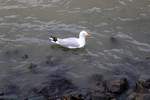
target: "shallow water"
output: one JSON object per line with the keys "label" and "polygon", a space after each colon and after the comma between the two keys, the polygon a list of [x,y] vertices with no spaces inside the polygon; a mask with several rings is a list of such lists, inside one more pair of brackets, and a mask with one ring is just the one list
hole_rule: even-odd
{"label": "shallow water", "polygon": [[[49,81],[49,77],[53,74],[57,74],[65,77],[73,81],[73,83],[79,87],[84,88],[88,88],[88,78],[94,74],[99,74],[103,75],[107,78],[116,77],[127,77],[131,84],[136,80],[140,78],[145,78],[149,77],[150,73],[150,60],[148,59],[150,55],[150,1],[149,0],[0,0],[0,89],[12,85],[14,89],[17,94],[23,95],[27,95],[29,90],[34,87],[40,86],[45,82]],[[63,37],[78,36],[78,33],[82,30],[86,30],[92,33],[92,38],[88,38],[85,48],[80,49],[76,50],[70,50],[51,44],[48,39],[51,33],[59,37]]]}

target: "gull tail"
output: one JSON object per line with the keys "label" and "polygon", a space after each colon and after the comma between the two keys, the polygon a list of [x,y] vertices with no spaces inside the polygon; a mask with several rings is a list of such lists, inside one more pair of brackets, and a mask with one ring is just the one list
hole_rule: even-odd
{"label": "gull tail", "polygon": [[51,36],[48,38],[50,39],[52,43],[57,43],[58,39],[57,37]]}

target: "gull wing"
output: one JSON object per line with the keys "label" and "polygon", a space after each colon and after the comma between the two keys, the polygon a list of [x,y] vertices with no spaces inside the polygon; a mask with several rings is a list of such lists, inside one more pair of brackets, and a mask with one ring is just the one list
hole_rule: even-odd
{"label": "gull wing", "polygon": [[58,42],[59,45],[69,48],[79,48],[80,46],[78,38],[67,38],[63,39],[59,39]]}

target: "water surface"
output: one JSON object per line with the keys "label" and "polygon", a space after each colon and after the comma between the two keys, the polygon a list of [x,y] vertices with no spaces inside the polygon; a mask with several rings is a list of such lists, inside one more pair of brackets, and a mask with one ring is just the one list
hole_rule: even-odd
{"label": "water surface", "polygon": [[[71,80],[76,85],[81,88],[88,88],[88,78],[94,74],[99,74],[103,75],[107,78],[116,77],[114,76],[121,77],[123,76],[128,78],[131,83],[140,78],[144,78],[149,77],[150,73],[150,63],[148,58],[150,57],[150,0],[0,0],[0,90],[10,85],[14,85],[18,95],[27,95],[29,89],[40,86],[45,82],[47,82],[52,74],[57,74],[65,77]],[[51,35],[48,33],[52,33],[56,36],[64,38],[64,37],[77,36],[81,30],[85,30],[92,33],[92,38],[87,39],[87,44],[84,48],[76,50],[70,50],[57,46],[51,44],[47,38]]]}

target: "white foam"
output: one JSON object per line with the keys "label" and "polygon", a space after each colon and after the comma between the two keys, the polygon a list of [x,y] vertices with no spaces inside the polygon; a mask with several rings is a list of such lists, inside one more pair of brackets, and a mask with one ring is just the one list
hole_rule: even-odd
{"label": "white foam", "polygon": [[18,16],[16,15],[11,15],[7,16],[4,16],[4,18],[16,18]]}
{"label": "white foam", "polygon": [[95,7],[91,8],[86,11],[89,13],[98,12],[96,13],[101,13],[102,12],[101,8]]}
{"label": "white foam", "polygon": [[128,5],[124,2],[125,1],[120,0],[119,1],[119,3],[124,6]]}
{"label": "white foam", "polygon": [[128,39],[132,40],[133,38],[130,36],[126,34],[118,34],[115,36],[123,39]]}
{"label": "white foam", "polygon": [[136,19],[129,18],[125,18],[120,17],[116,18],[119,19],[121,21],[131,21]]}

